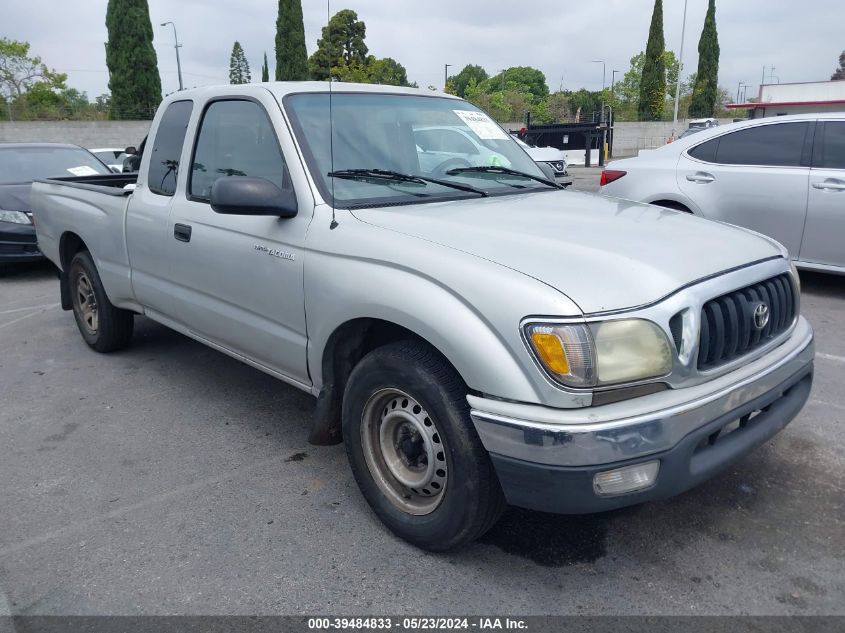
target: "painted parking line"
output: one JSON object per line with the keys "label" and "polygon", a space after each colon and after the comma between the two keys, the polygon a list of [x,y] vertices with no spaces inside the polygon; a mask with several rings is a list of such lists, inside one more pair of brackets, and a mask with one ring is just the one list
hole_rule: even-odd
{"label": "painted parking line", "polygon": [[9,321],[0,324],[0,329],[28,319],[38,314],[43,313],[52,308],[59,306],[61,304],[57,303],[55,304],[50,304],[46,306],[36,306],[25,309],[10,311],[8,312],[19,312],[26,310],[25,314]]}
{"label": "painted parking line", "polygon": [[845,356],[839,356],[820,352],[816,352],[816,356],[823,359],[831,361],[845,364]]}
{"label": "painted parking line", "polygon": [[57,307],[61,304],[57,302],[56,303],[44,304],[19,308],[4,310],[0,310],[0,315],[17,313],[27,311],[31,311],[43,309],[47,309]]}

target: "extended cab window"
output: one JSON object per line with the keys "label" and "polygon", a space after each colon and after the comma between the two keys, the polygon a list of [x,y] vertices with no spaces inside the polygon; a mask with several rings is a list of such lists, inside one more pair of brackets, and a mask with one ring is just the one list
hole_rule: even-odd
{"label": "extended cab window", "polygon": [[148,176],[148,188],[154,193],[161,195],[172,196],[176,188],[179,164],[186,132],[193,105],[192,101],[176,101],[169,105],[161,118],[152,147]]}
{"label": "extended cab window", "polygon": [[213,101],[208,107],[203,117],[196,144],[189,187],[189,196],[202,200],[209,200],[212,186],[217,179],[230,176],[260,177],[272,182],[282,189],[291,189],[290,181],[283,156],[270,121],[262,107],[255,102],[242,100]]}
{"label": "extended cab window", "polygon": [[768,166],[800,166],[808,124],[803,122],[763,125],[741,130],[718,137],[715,162],[721,164]]}

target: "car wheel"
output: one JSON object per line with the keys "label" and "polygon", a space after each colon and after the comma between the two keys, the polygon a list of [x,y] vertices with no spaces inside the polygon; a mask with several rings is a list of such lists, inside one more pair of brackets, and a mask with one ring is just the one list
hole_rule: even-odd
{"label": "car wheel", "polygon": [[472,425],[466,400],[466,387],[460,377],[441,355],[427,345],[412,341],[402,341],[375,349],[364,357],[354,369],[347,384],[343,401],[343,432],[348,458],[355,478],[365,498],[383,523],[398,536],[423,549],[437,552],[453,549],[473,541],[492,527],[505,507],[504,499],[491,462]]}
{"label": "car wheel", "polygon": [[73,313],[82,337],[91,348],[99,352],[109,352],[124,348],[128,345],[132,335],[135,315],[130,311],[117,308],[109,301],[92,258],[86,250],[76,254],[70,263],[68,280],[71,296]]}
{"label": "car wheel", "polygon": [[683,204],[671,201],[663,201],[654,203],[655,205],[674,210],[692,215],[692,211],[687,207]]}

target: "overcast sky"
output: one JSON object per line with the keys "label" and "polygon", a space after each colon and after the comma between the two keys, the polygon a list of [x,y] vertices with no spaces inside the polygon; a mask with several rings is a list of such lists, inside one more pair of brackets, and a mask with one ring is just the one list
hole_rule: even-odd
{"label": "overcast sky", "polygon": [[[591,60],[606,60],[608,86],[612,69],[626,71],[630,57],[645,47],[654,0],[607,0],[571,3],[564,0],[331,0],[332,13],[344,8],[355,9],[367,26],[367,43],[372,54],[394,58],[406,66],[411,81],[442,88],[444,63],[453,64],[453,73],[468,63],[481,64],[491,75],[508,66],[535,66],[545,73],[550,89],[601,89],[602,67]],[[747,96],[755,95],[765,66],[781,83],[826,80],[835,69],[844,44],[842,0],[805,0],[800,3],[766,0],[717,0],[717,21],[721,48],[720,83],[735,95],[739,81],[753,85]],[[274,39],[277,2],[273,0],[148,0],[164,93],[178,88],[172,30],[158,25],[171,19],[178,27],[184,80],[187,87],[228,82],[228,62],[234,40],[240,41],[246,52],[254,79],[259,79],[262,54],[267,51],[273,75]],[[9,0],[0,27],[0,36],[31,42],[31,52],[41,56],[47,65],[69,75],[69,85],[87,92],[90,99],[109,90],[104,49],[106,0]],[[697,45],[708,0],[689,0],[684,58],[685,74],[697,68]],[[326,0],[303,0],[307,47],[310,55],[327,20]],[[667,49],[679,51],[684,0],[664,0],[664,30]]]}

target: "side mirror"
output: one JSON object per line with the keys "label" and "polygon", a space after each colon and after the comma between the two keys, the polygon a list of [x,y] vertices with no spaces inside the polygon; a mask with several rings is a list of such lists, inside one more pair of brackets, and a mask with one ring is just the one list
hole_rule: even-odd
{"label": "side mirror", "polygon": [[137,148],[134,146],[130,146],[125,148],[124,152],[128,155],[133,155],[137,154]]}
{"label": "side mirror", "polygon": [[280,189],[277,185],[263,178],[240,176],[231,176],[218,178],[212,185],[210,200],[212,210],[220,214],[243,215],[276,216],[283,218],[290,218],[297,215],[297,204],[294,192]]}

